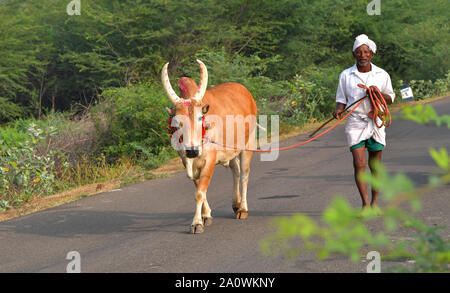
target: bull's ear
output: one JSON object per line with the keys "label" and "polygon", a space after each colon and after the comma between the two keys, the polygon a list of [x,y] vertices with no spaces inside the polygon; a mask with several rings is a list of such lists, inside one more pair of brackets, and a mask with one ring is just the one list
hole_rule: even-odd
{"label": "bull's ear", "polygon": [[202,107],[202,113],[205,114],[209,111],[209,104],[208,104]]}
{"label": "bull's ear", "polygon": [[173,110],[175,109],[171,108],[166,107],[167,112],[168,110],[169,115],[173,116],[175,111]]}

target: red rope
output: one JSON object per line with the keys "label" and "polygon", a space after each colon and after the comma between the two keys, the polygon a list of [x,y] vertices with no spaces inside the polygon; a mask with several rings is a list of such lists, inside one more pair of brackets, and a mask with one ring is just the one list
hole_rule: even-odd
{"label": "red rope", "polygon": [[[379,89],[375,86],[370,87],[370,88],[362,84],[358,84],[359,87],[368,90],[368,95],[371,101],[373,107],[372,118],[376,126],[380,129],[382,126],[389,127],[391,124],[391,115],[386,102],[382,94]],[[377,121],[377,117],[381,119],[381,123],[379,126]]]}
{"label": "red rope", "polygon": [[[362,98],[357,105],[342,118],[328,129],[316,136],[306,141],[293,145],[281,148],[275,149],[266,150],[256,149],[248,149],[246,148],[241,150],[248,151],[259,152],[263,152],[280,151],[297,147],[305,144],[315,140],[327,133],[333,129],[340,123],[350,115],[365,99],[366,97]],[[226,148],[236,149],[238,148],[232,147],[228,147],[224,145],[211,141],[211,142],[222,146]]]}

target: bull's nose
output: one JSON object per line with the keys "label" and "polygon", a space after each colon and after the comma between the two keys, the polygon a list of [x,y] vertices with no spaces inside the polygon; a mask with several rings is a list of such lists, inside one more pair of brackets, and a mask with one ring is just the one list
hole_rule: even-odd
{"label": "bull's nose", "polygon": [[193,158],[198,157],[199,153],[199,148],[197,147],[190,147],[185,150],[186,154],[187,157],[189,158]]}

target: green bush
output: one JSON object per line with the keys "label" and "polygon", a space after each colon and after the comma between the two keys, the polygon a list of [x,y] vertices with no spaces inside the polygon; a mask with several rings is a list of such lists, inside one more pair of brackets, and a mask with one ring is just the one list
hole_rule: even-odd
{"label": "green bush", "polygon": [[[203,61],[207,67],[209,76],[208,83],[209,87],[223,83],[230,82],[235,82],[244,85],[251,93],[257,104],[259,114],[278,114],[278,107],[271,105],[271,101],[277,101],[282,98],[286,97],[289,93],[289,84],[285,81],[277,81],[273,80],[267,76],[268,67],[272,64],[280,61],[278,56],[262,59],[256,54],[249,56],[244,56],[240,54],[229,55],[224,48],[218,50],[201,50],[194,56]],[[187,75],[197,81],[199,80],[199,69],[196,63],[191,62],[189,57],[189,60],[184,61],[185,70],[184,71]]]}
{"label": "green bush", "polygon": [[[450,72],[449,70],[444,78],[435,80],[434,82],[430,80],[412,80],[408,83],[411,88],[413,92],[414,98],[416,100],[421,100],[429,98],[433,96],[439,96],[447,94],[450,92]],[[404,84],[404,80],[398,80],[398,87]],[[398,92],[399,97],[401,97],[399,90]]]}
{"label": "green bush", "polygon": [[99,142],[103,151],[109,160],[114,160],[118,158],[122,155],[133,157],[138,163],[142,163],[145,167],[154,168],[165,162],[176,153],[171,148],[169,136],[167,134],[168,118],[168,114],[165,107],[171,105],[160,84],[147,84],[145,85],[137,85],[126,88],[110,88],[103,91],[98,104],[91,109],[91,115],[95,122],[98,133]]}
{"label": "green bush", "polygon": [[10,147],[17,146],[21,143],[25,143],[25,141],[29,138],[29,134],[25,131],[27,129],[18,124],[24,120],[16,120],[16,124],[10,124],[6,126],[2,127],[0,127],[0,140],[2,141],[2,145]]}
{"label": "green bush", "polygon": [[0,210],[8,208],[12,205],[16,205],[29,199],[34,196],[46,195],[52,192],[55,179],[53,171],[54,167],[53,152],[43,155],[38,155],[37,149],[38,143],[44,139],[43,130],[34,123],[30,123],[26,133],[27,139],[23,142],[17,141],[15,145],[9,145],[0,139]]}

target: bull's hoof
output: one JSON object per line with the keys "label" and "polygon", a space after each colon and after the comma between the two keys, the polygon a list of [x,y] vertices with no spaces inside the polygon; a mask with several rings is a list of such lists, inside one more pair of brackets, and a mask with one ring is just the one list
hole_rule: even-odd
{"label": "bull's hoof", "polygon": [[195,225],[191,225],[191,234],[200,234],[204,232],[204,226],[201,224],[197,224]]}
{"label": "bull's hoof", "polygon": [[240,202],[235,205],[235,204],[232,205],[233,211],[235,214],[237,213],[240,207]]}
{"label": "bull's hoof", "polygon": [[213,221],[213,218],[211,217],[204,217],[203,220],[204,226],[211,226]]}
{"label": "bull's hoof", "polygon": [[248,211],[246,211],[238,210],[235,215],[236,217],[236,219],[247,219],[248,217]]}

